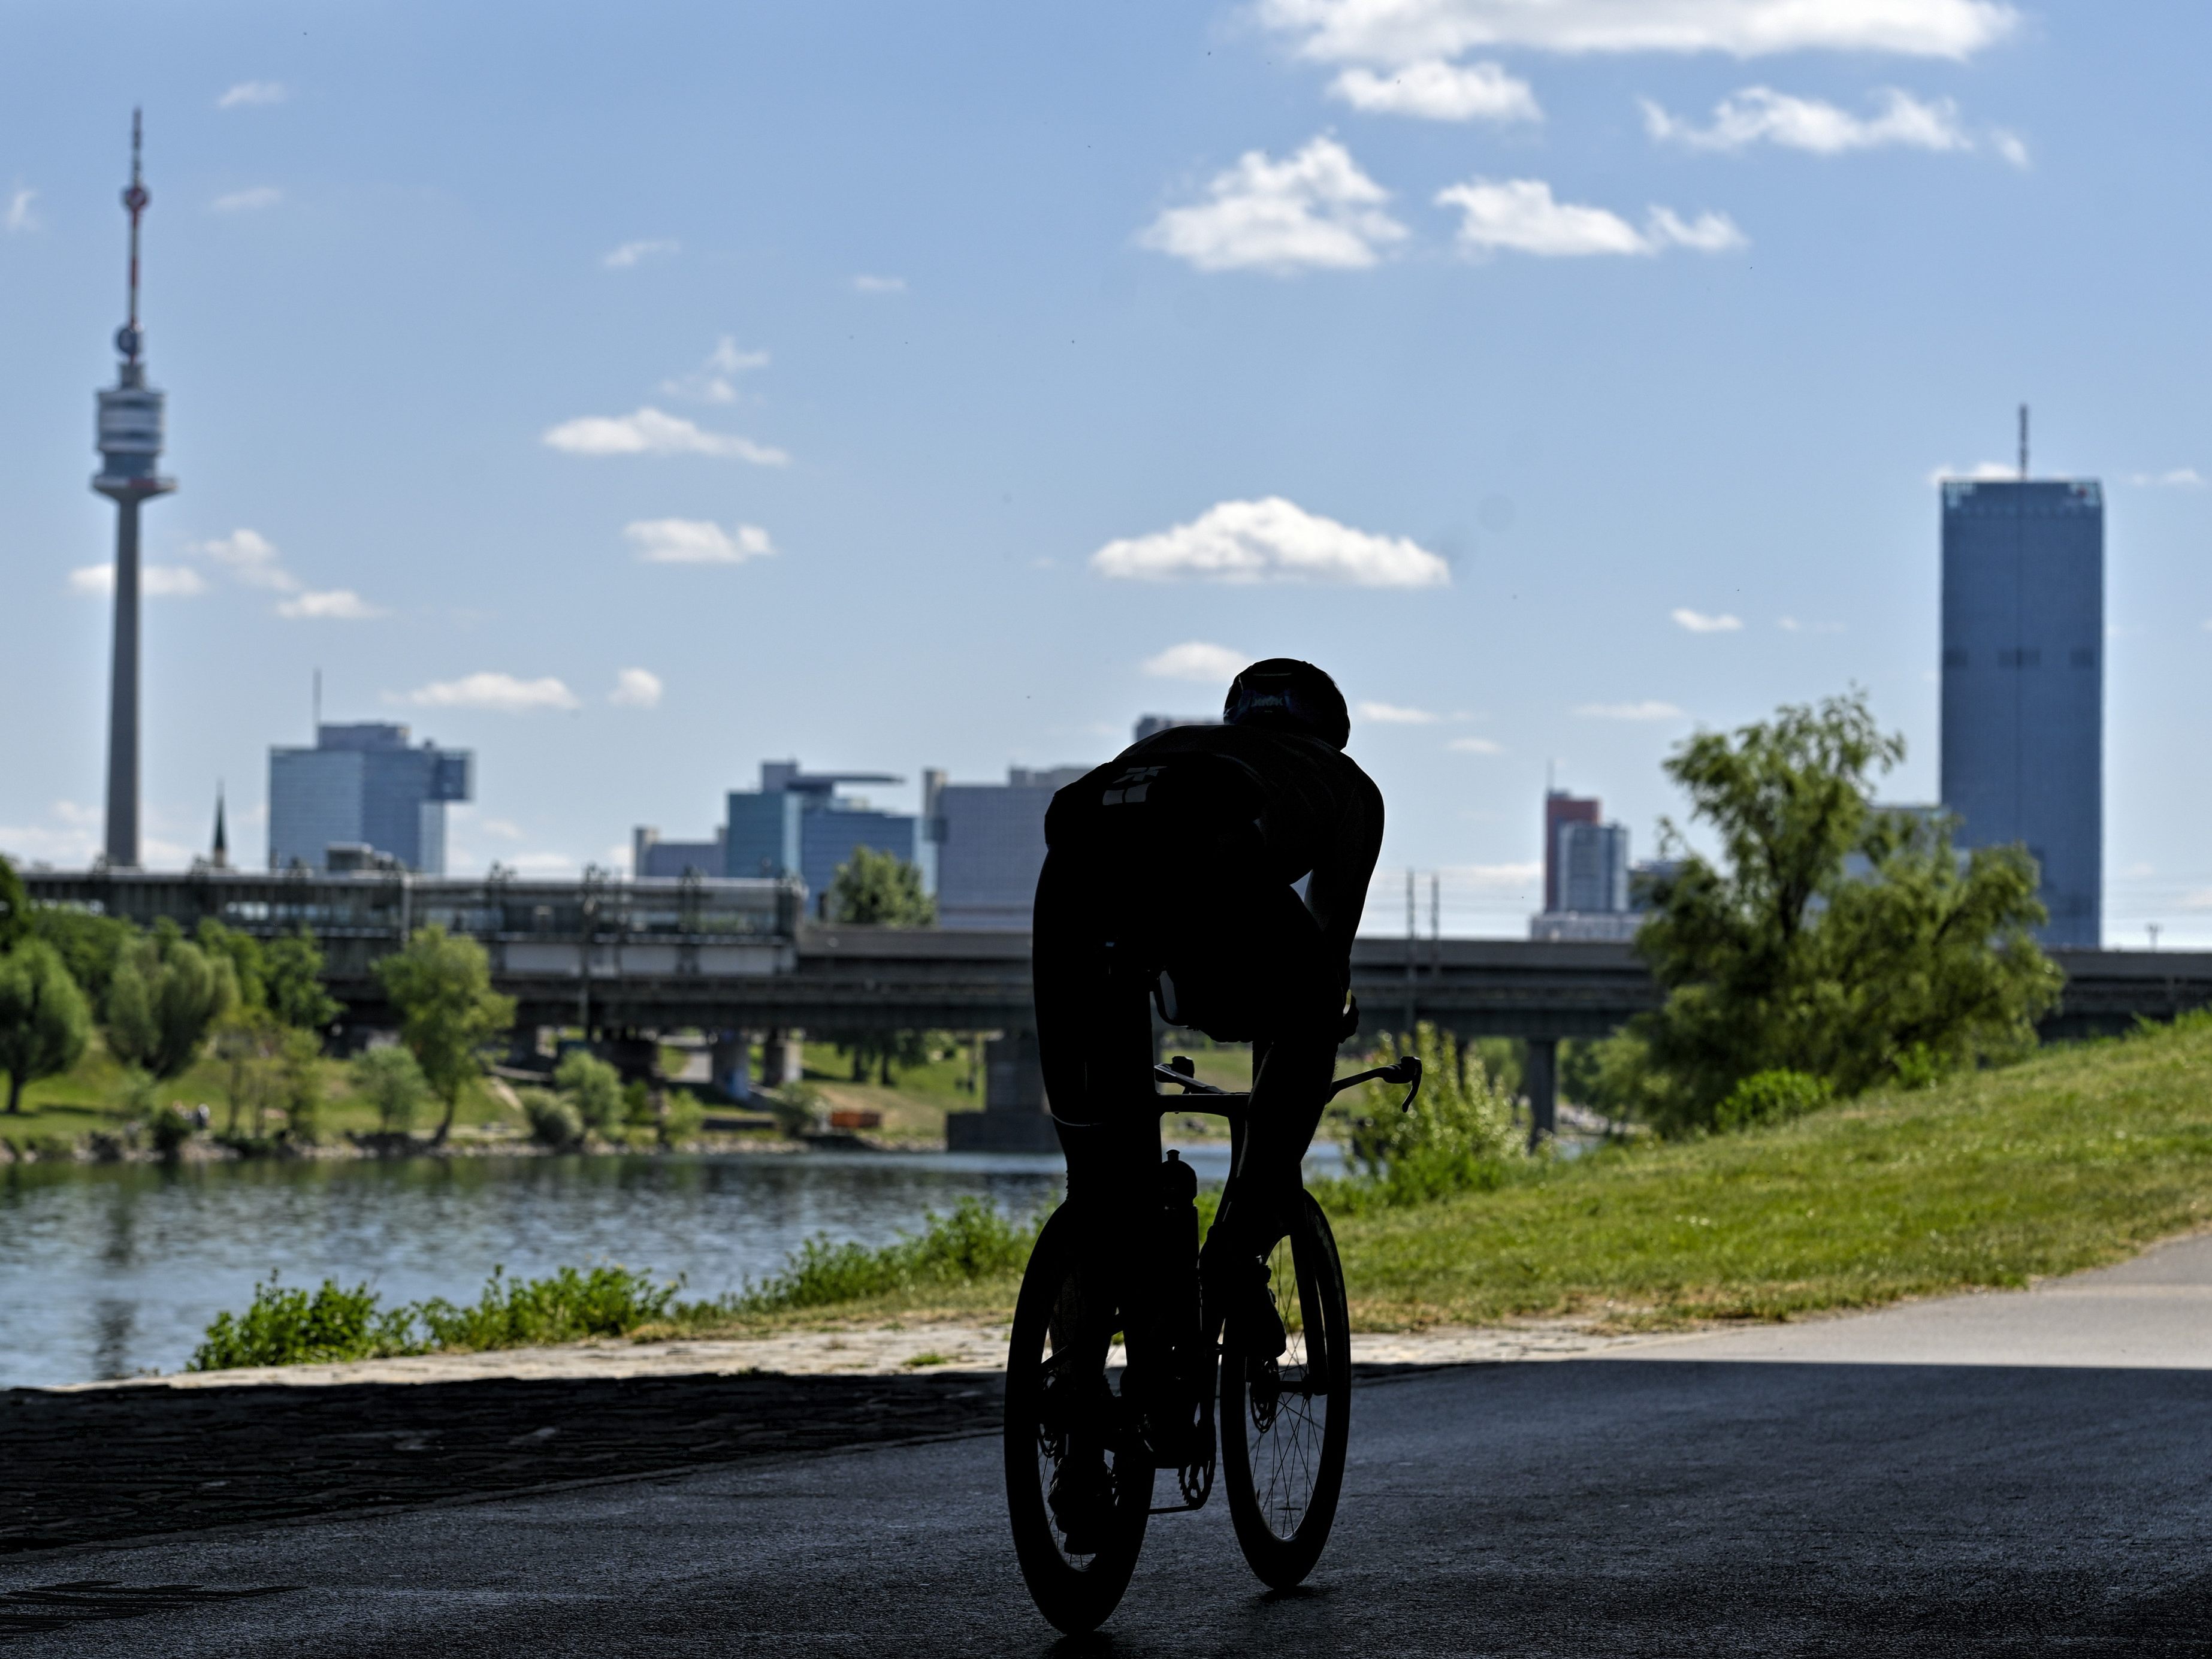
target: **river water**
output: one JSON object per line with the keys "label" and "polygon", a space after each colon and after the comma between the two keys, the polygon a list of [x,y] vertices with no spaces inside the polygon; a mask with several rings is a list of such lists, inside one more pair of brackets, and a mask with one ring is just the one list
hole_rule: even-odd
{"label": "river water", "polygon": [[[517,1158],[106,1166],[41,1164],[0,1165],[0,1386],[42,1386],[181,1369],[216,1313],[245,1309],[257,1281],[274,1272],[289,1285],[371,1282],[391,1304],[437,1296],[471,1301],[495,1265],[516,1276],[612,1262],[686,1279],[686,1297],[719,1296],[770,1275],[810,1236],[883,1244],[969,1194],[1021,1215],[1056,1197],[1062,1171],[1057,1157],[864,1153],[793,1155]],[[1204,1180],[1226,1176],[1225,1145],[1184,1149]],[[1334,1147],[1322,1147],[1316,1160],[1340,1169]]]}

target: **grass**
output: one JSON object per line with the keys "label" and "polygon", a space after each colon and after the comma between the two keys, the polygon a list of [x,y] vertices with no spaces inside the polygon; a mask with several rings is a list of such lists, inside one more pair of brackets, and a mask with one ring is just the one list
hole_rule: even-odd
{"label": "grass", "polygon": [[[96,1035],[77,1066],[66,1073],[35,1082],[26,1087],[21,1115],[0,1114],[0,1136],[18,1149],[43,1147],[61,1152],[93,1133],[115,1133],[131,1122],[124,1073]],[[347,1132],[368,1133],[380,1127],[374,1108],[355,1093],[348,1065],[336,1059],[319,1061],[324,1101],[319,1122],[323,1139],[336,1142]],[[179,1076],[158,1085],[158,1101],[190,1109],[205,1103],[217,1133],[225,1131],[230,1121],[228,1065],[204,1057]],[[527,1133],[523,1117],[477,1079],[464,1091],[456,1120],[457,1133],[480,1133],[492,1129]],[[415,1131],[426,1134],[435,1127],[440,1108],[426,1104],[417,1115]],[[253,1133],[250,1103],[240,1113],[240,1133]]]}
{"label": "grass", "polygon": [[[2161,1238],[2212,1225],[2212,1016],[2122,1040],[2049,1049],[2015,1066],[1956,1078],[1926,1091],[1877,1093],[1818,1111],[1784,1127],[1690,1141],[1617,1146],[1570,1161],[1534,1161],[1490,1189],[1404,1206],[1356,1181],[1321,1184],[1344,1256],[1355,1324],[1374,1330],[1568,1316],[1613,1329],[1661,1328],[1716,1320],[1772,1320],[1973,1288],[2008,1287],[2119,1260]],[[1018,1255],[975,1254],[970,1273],[912,1272],[914,1242],[879,1252],[819,1243],[794,1259],[775,1292],[703,1317],[720,1328],[763,1329],[835,1318],[1007,1317],[1018,1278]]]}
{"label": "grass", "polygon": [[2212,1017],[2127,1039],[2048,1050],[2016,1066],[1960,1077],[1925,1092],[1870,1094],[1774,1129],[1607,1152],[1536,1169],[1524,1181],[1403,1211],[1353,1209],[1339,1227],[1356,1322],[1372,1329],[1481,1322],[1535,1316],[1582,1316],[1619,1328],[1670,1327],[1703,1320],[1771,1320],[1970,1288],[2008,1287],[2123,1259],[2156,1240],[2212,1224]]}

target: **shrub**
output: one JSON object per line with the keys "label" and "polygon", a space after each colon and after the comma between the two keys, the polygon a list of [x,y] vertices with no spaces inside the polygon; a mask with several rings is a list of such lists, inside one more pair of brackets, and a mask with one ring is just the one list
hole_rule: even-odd
{"label": "shrub", "polygon": [[1801,1072],[1780,1068],[1761,1071],[1738,1082],[1716,1109],[1716,1127],[1725,1132],[1783,1123],[1817,1109],[1829,1101],[1832,1091],[1825,1080]]}
{"label": "shrub", "polygon": [[674,1090],[667,1094],[657,1127],[660,1142],[664,1146],[675,1147],[696,1139],[703,1131],[705,1108],[690,1091]]}
{"label": "shrub", "polygon": [[189,1369],[198,1371],[369,1358],[422,1351],[411,1337],[412,1310],[380,1310],[376,1295],[365,1283],[347,1290],[328,1278],[315,1292],[281,1285],[274,1276],[256,1286],[252,1304],[243,1316],[219,1313],[190,1360]]}
{"label": "shrub", "polygon": [[980,1199],[962,1198],[949,1215],[927,1214],[922,1231],[879,1248],[811,1238],[789,1257],[782,1272],[736,1299],[738,1311],[758,1312],[815,1307],[885,1294],[921,1285],[955,1285],[1011,1274],[1020,1270],[1034,1245],[1040,1223],[1009,1218]]}
{"label": "shrub", "polygon": [[[1422,1023],[1399,1054],[1410,1050],[1424,1061],[1424,1083],[1412,1110],[1401,1112],[1403,1090],[1371,1083],[1364,1086],[1361,1097],[1366,1113],[1353,1125],[1349,1150],[1373,1194],[1394,1203],[1419,1201],[1455,1192],[1495,1187],[1527,1156],[1522,1134],[1514,1120],[1514,1097],[1490,1070],[1484,1054]],[[1385,1051],[1369,1056],[1369,1065],[1387,1064],[1399,1054]]]}
{"label": "shrub", "polygon": [[572,1147],[581,1142],[585,1133],[583,1119],[568,1100],[538,1088],[520,1090],[517,1094],[529,1124],[532,1140],[557,1151]]}
{"label": "shrub", "polygon": [[415,1309],[428,1331],[432,1347],[489,1349],[568,1341],[592,1336],[619,1335],[666,1316],[681,1282],[655,1285],[647,1275],[618,1266],[605,1266],[585,1272],[565,1267],[546,1279],[507,1280],[496,1267],[476,1304],[464,1308],[434,1297]]}
{"label": "shrub", "polygon": [[155,1107],[145,1121],[148,1137],[158,1154],[166,1161],[174,1161],[181,1147],[198,1129],[198,1121],[187,1115],[175,1104]]}
{"label": "shrub", "polygon": [[413,1055],[403,1047],[394,1045],[369,1049],[354,1060],[351,1069],[356,1090],[376,1109],[380,1129],[388,1132],[404,1132],[412,1127],[418,1109],[431,1097],[428,1085]]}
{"label": "shrub", "polygon": [[559,1094],[571,1105],[586,1129],[605,1135],[610,1133],[623,1118],[624,1104],[622,1086],[616,1067],[580,1048],[564,1054],[555,1071],[555,1086]]}

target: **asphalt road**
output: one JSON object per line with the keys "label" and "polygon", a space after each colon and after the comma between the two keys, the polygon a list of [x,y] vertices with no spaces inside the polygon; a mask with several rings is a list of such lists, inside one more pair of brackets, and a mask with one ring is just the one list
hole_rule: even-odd
{"label": "asphalt road", "polygon": [[411,1656],[529,1655],[1251,1654],[2212,1654],[2212,1241],[2024,1296],[1966,1297],[1854,1319],[1658,1343],[1599,1358],[1432,1370],[1368,1382],[1358,1392],[1347,1493],[1330,1552],[1304,1591],[1268,1596],[1242,1567],[1224,1507],[1157,1522],[1123,1609],[1097,1638],[1061,1644],[1029,1607],[1005,1539],[994,1438],[973,1437],[763,1462],[476,1503],[23,1554],[0,1563],[0,1641],[19,1654]]}

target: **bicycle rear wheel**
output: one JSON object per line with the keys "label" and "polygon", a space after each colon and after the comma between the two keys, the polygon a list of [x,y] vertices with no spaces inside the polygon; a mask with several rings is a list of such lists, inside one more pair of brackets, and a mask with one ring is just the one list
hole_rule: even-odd
{"label": "bicycle rear wheel", "polygon": [[1221,1392],[1221,1431],[1224,1478],[1238,1542],[1249,1565],[1262,1581],[1275,1589],[1290,1589],[1310,1573],[1328,1539],[1340,1492],[1347,1441],[1351,1379],[1347,1308],[1340,1260],[1326,1217],[1310,1195],[1302,1194],[1293,1222],[1264,1254],[1269,1291],[1289,1345],[1279,1357],[1266,1354],[1270,1333],[1255,1331],[1259,1320],[1231,1310],[1224,1333]]}
{"label": "bicycle rear wheel", "polygon": [[[1036,1606],[1054,1626],[1072,1635],[1091,1631],[1109,1615],[1126,1590],[1140,1549],[1148,1516],[1154,1470],[1127,1422],[1105,1369],[1111,1335],[1121,1328],[1121,1314],[1080,1257],[1079,1225],[1065,1206],[1047,1222],[1031,1256],[1018,1296],[1007,1368],[1004,1444],[1008,1508],[1018,1559]],[[1055,1480],[1063,1482],[1060,1512],[1051,1503]],[[1086,1506],[1073,1500],[1072,1494],[1088,1492],[1093,1500]]]}

